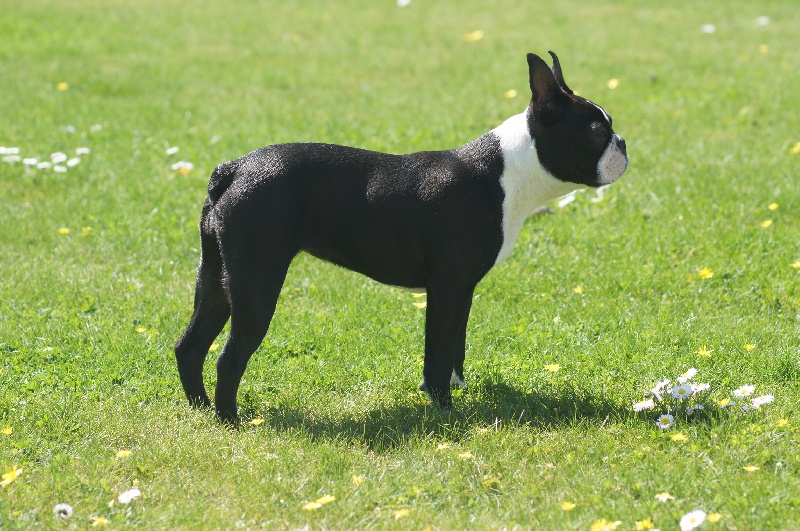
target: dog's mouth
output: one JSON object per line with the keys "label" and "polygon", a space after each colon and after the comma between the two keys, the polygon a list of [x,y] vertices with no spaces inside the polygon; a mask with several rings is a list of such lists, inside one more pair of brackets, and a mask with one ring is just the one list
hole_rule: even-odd
{"label": "dog's mouth", "polygon": [[625,139],[615,134],[614,137],[599,160],[597,168],[597,185],[601,186],[610,184],[617,180],[626,170],[629,164],[629,158],[627,154]]}

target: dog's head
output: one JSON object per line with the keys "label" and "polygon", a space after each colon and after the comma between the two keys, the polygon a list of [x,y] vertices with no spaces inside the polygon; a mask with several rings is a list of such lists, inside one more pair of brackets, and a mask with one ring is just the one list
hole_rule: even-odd
{"label": "dog's head", "polygon": [[613,131],[611,117],[598,105],[573,93],[565,83],[558,58],[551,50],[553,61],[552,69],[538,55],[527,54],[532,97],[527,113],[528,125],[541,164],[557,179],[591,187],[598,187],[612,183],[624,173],[629,163],[624,139]]}

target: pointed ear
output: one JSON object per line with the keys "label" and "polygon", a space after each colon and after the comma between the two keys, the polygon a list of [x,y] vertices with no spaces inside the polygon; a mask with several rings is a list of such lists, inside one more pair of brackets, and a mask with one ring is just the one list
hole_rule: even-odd
{"label": "pointed ear", "polygon": [[557,55],[552,51],[547,52],[550,54],[553,60],[553,66],[552,70],[555,78],[557,82],[565,92],[569,94],[573,94],[573,92],[566,84],[564,80],[562,71],[561,66]]}
{"label": "pointed ear", "polygon": [[559,91],[559,87],[553,73],[548,65],[539,56],[528,52],[527,57],[529,68],[529,77],[530,87],[532,94],[532,101],[535,107],[541,105]]}

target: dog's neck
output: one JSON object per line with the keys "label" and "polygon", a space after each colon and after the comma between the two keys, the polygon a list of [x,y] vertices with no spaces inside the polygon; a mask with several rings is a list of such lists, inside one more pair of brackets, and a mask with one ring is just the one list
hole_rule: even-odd
{"label": "dog's neck", "polygon": [[500,263],[509,256],[524,221],[528,217],[539,207],[549,201],[567,194],[581,187],[577,184],[559,180],[543,167],[538,158],[534,140],[531,136],[528,125],[528,109],[526,112],[513,116],[491,131],[499,139],[505,168],[499,180],[504,193],[503,207],[503,243],[495,263]]}

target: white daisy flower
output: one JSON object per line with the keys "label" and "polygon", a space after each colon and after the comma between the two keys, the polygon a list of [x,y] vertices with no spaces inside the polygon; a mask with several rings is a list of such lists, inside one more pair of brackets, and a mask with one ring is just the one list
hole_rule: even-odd
{"label": "white daisy flower", "polygon": [[706,518],[706,513],[700,509],[693,511],[686,514],[682,517],[679,523],[681,531],[689,531],[696,528],[705,522]]}
{"label": "white daisy flower", "polygon": [[689,368],[686,373],[685,373],[676,379],[680,383],[684,383],[686,382],[695,376],[698,372],[699,371],[695,368]]}
{"label": "white daisy flower", "polygon": [[50,155],[51,159],[51,160],[54,164],[58,164],[62,162],[65,162],[68,158],[66,154],[62,152],[55,152]]}
{"label": "white daisy flower", "polygon": [[189,173],[192,169],[194,165],[190,162],[184,161],[180,161],[172,165],[171,164],[171,169],[179,172],[180,174],[185,175]]}
{"label": "white daisy flower", "polygon": [[692,390],[693,394],[701,392],[710,389],[710,384],[706,383],[701,383],[697,384],[692,384]]}
{"label": "white daisy flower", "polygon": [[671,380],[667,379],[656,384],[656,386],[650,390],[652,394],[656,396],[660,401],[661,397],[661,394],[664,389],[671,384]]}
{"label": "white daisy flower", "polygon": [[141,492],[137,487],[133,487],[133,488],[118,495],[118,501],[123,504],[129,504],[133,500],[141,496]]}
{"label": "white daisy flower", "polygon": [[752,385],[745,385],[733,391],[734,397],[739,398],[743,398],[751,395],[755,391],[755,387]]}
{"label": "white daisy flower", "polygon": [[34,166],[38,164],[38,159],[34,158],[24,158],[21,162],[25,165]]}
{"label": "white daisy flower", "polygon": [[19,153],[19,148],[17,147],[10,147],[0,146],[0,155],[18,155]]}
{"label": "white daisy flower", "polygon": [[646,399],[648,400],[641,401],[633,404],[633,411],[638,412],[645,410],[653,409],[655,406],[653,399]]}
{"label": "white daisy flower", "polygon": [[674,425],[674,417],[669,414],[665,414],[658,417],[656,422],[661,429],[667,429]]}
{"label": "white daisy flower", "polygon": [[63,127],[63,130],[68,133],[73,134],[77,132],[77,130],[75,126],[73,125],[67,125]]}
{"label": "white daisy flower", "polygon": [[100,124],[95,124],[90,127],[90,131],[93,132],[98,132],[102,130],[103,128],[104,127]]}
{"label": "white daisy flower", "polygon": [[700,31],[703,33],[708,34],[712,34],[716,32],[716,28],[714,25],[710,24],[705,24],[701,26]]}
{"label": "white daisy flower", "polygon": [[90,153],[90,149],[87,147],[80,147],[75,150],[76,155],[87,155]]}
{"label": "white daisy flower", "polygon": [[53,168],[54,171],[58,173],[66,173],[67,171],[67,167],[62,165],[54,165]]}
{"label": "white daisy flower", "polygon": [[35,166],[39,169],[48,169],[52,167],[52,163],[48,161],[43,161],[39,163]]}
{"label": "white daisy flower", "polygon": [[774,401],[774,395],[768,394],[757,397],[752,400],[752,404],[753,408],[758,408],[763,405],[770,403]]}
{"label": "white daisy flower", "polygon": [[80,163],[81,159],[79,157],[75,157],[70,159],[65,164],[69,167],[73,167]]}
{"label": "white daisy flower", "polygon": [[21,157],[18,155],[5,155],[2,160],[5,162],[12,164],[16,163],[21,161]]}
{"label": "white daisy flower", "polygon": [[756,21],[757,25],[762,26],[766,26],[770,24],[770,20],[768,16],[761,16],[756,19]]}
{"label": "white daisy flower", "polygon": [[684,383],[678,386],[674,386],[671,393],[673,398],[682,399],[680,400],[690,397],[692,393],[692,385]]}
{"label": "white daisy flower", "polygon": [[176,146],[172,146],[166,150],[166,154],[168,155],[172,155],[178,153],[180,149],[180,148]]}
{"label": "white daisy flower", "polygon": [[53,511],[56,516],[60,518],[66,519],[70,518],[73,514],[73,509],[70,504],[64,503],[60,503],[54,506]]}

